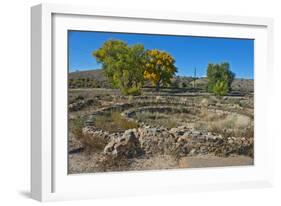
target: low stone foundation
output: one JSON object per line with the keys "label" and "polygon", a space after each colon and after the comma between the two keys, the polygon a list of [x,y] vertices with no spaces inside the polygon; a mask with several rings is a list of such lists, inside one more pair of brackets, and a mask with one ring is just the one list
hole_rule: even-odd
{"label": "low stone foundation", "polygon": [[[126,155],[125,151],[136,156],[137,154],[158,155],[173,155],[176,157],[211,154],[219,156],[228,156],[232,154],[253,156],[253,138],[235,137],[224,138],[220,135],[216,135],[211,133],[204,133],[184,127],[168,129],[162,128],[142,128],[126,130],[123,134],[121,133],[108,134],[107,132],[97,131],[93,131],[92,127],[86,127],[85,132],[102,135],[108,142],[108,143],[103,152],[108,155]],[[129,159],[132,155],[127,155]],[[134,141],[134,145],[130,143]]]}

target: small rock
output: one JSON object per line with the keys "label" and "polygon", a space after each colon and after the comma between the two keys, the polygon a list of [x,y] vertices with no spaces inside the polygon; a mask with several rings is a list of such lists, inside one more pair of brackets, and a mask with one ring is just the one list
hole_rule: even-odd
{"label": "small rock", "polygon": [[196,149],[192,149],[189,153],[191,155],[197,154],[196,153]]}

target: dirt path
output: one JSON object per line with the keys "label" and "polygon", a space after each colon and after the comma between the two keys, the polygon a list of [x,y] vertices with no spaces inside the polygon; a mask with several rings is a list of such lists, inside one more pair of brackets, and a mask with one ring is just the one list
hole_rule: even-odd
{"label": "dirt path", "polygon": [[212,167],[220,167],[233,166],[237,166],[254,165],[254,161],[253,158],[245,156],[222,157],[212,156],[206,155],[206,156],[186,157],[180,159],[179,163],[179,167],[182,168],[193,168]]}

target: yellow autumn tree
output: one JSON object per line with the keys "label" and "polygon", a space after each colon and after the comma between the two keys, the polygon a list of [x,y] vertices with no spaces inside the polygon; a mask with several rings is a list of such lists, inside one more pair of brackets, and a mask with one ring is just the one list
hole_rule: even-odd
{"label": "yellow autumn tree", "polygon": [[171,83],[171,80],[177,71],[177,69],[174,64],[175,62],[174,58],[169,54],[167,52],[156,50],[158,49],[154,49],[152,50],[147,50],[146,53],[146,61],[144,73],[144,78],[147,80],[151,81],[154,86],[155,86],[157,91],[159,90],[160,86],[161,85],[166,86],[166,85]]}

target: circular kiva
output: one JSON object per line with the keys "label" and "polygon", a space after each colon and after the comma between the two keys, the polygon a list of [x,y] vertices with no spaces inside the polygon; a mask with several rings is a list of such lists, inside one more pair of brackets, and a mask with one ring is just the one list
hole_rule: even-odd
{"label": "circular kiva", "polygon": [[218,106],[211,104],[197,104],[190,101],[183,101],[183,98],[178,98],[176,102],[174,98],[167,98],[166,101],[162,101],[162,99],[157,99],[157,101],[145,101],[145,98],[142,98],[142,100],[136,99],[138,101],[133,101],[122,103],[117,103],[114,105],[101,108],[93,112],[89,117],[85,123],[85,126],[93,126],[95,121],[96,117],[104,114],[107,112],[115,111],[119,111],[123,117],[129,120],[134,120],[134,115],[138,112],[148,112],[155,113],[153,112],[164,113],[188,113],[191,111],[194,113],[202,111],[212,112],[218,114],[237,114],[251,118],[253,117],[244,109],[236,109],[228,108],[227,105],[222,106]]}
{"label": "circular kiva", "polygon": [[[253,155],[253,137],[248,138],[243,136],[233,136],[224,139],[220,132],[214,133],[207,131],[199,131],[195,128],[191,128],[183,126],[178,126],[170,128],[156,127],[151,125],[139,124],[139,127],[135,129],[129,129],[122,132],[117,132],[111,133],[95,127],[95,119],[99,116],[112,111],[119,111],[122,117],[130,121],[136,121],[136,113],[140,113],[144,112],[151,113],[162,113],[170,115],[189,114],[195,115],[197,119],[201,118],[200,113],[214,113],[222,116],[233,115],[239,115],[241,120],[251,122],[252,117],[246,108],[230,107],[227,104],[223,105],[214,104],[204,101],[197,103],[185,98],[172,98],[168,97],[152,98],[143,98],[129,98],[121,103],[116,103],[112,106],[101,108],[92,113],[86,123],[85,132],[102,137],[108,141],[108,144],[104,150],[106,154],[116,150],[118,154],[121,147],[127,151],[137,151],[124,143],[123,139],[128,140],[133,137],[137,137],[139,147],[147,154],[151,153],[184,155],[192,155],[213,153],[219,155],[241,154],[248,155]],[[115,149],[116,145],[121,146]],[[242,128],[247,129],[244,125]],[[224,121],[223,119],[220,123]]]}

